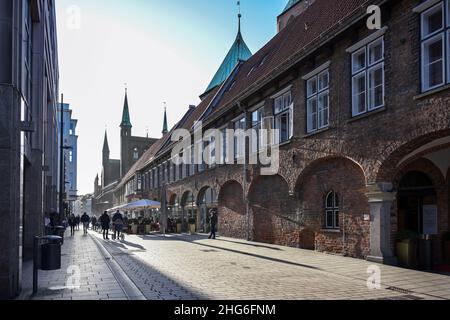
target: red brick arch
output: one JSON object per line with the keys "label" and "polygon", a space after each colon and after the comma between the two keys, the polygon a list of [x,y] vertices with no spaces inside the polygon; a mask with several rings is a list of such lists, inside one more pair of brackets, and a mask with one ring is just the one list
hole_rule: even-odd
{"label": "red brick arch", "polygon": [[430,133],[420,134],[423,130],[417,131],[419,130],[414,131],[407,137],[400,141],[400,140],[394,142],[390,145],[384,148],[384,150],[380,155],[380,157],[375,166],[369,179],[373,182],[391,182],[393,178],[398,170],[398,164],[402,159],[421,147],[438,139],[450,136],[450,129],[444,129],[446,130],[435,131]]}
{"label": "red brick arch", "polygon": [[[370,212],[367,196],[366,178],[361,165],[350,159],[343,157],[326,157],[314,162],[304,170],[298,179],[296,187],[296,192],[298,199],[299,212],[301,213],[304,228],[300,235],[300,247],[347,255],[360,258],[364,258],[369,253],[369,245],[370,223],[364,219],[364,215]],[[331,191],[337,193],[339,201],[338,205],[339,217],[339,228],[333,232],[326,230],[326,199]]]}
{"label": "red brick arch", "polygon": [[254,240],[267,243],[272,243],[281,245],[298,246],[298,229],[294,222],[295,216],[293,209],[294,201],[289,194],[289,187],[287,181],[280,175],[272,176],[259,176],[255,178],[250,186],[249,191],[248,198],[253,219],[253,232]]}
{"label": "red brick arch", "polygon": [[415,171],[421,172],[427,175],[433,183],[436,189],[441,189],[445,186],[446,182],[445,178],[442,173],[440,169],[436,167],[434,163],[428,159],[424,158],[420,158],[413,161],[403,164],[397,171],[393,177],[393,184],[395,189],[397,189],[401,180],[407,173]]}
{"label": "red brick arch", "polygon": [[179,198],[177,194],[173,193],[172,193],[169,198],[169,205],[174,205]]}
{"label": "red brick arch", "polygon": [[231,180],[223,183],[218,195],[218,207],[219,215],[220,233],[223,235],[236,238],[247,239],[247,220],[245,203],[243,197],[243,189],[241,184],[235,180]]}
{"label": "red brick arch", "polygon": [[217,199],[217,192],[214,188],[209,186],[210,185],[204,185],[199,191],[196,200],[197,205],[200,205],[202,202],[203,197],[204,197],[206,192],[209,190],[213,190],[216,199],[213,199],[213,201],[216,201]]}
{"label": "red brick arch", "polygon": [[187,202],[188,201],[189,201],[188,197],[192,194],[192,195],[194,199],[194,204],[195,202],[196,196],[192,190],[185,190],[181,197],[180,202],[181,207],[182,207],[186,206]]}

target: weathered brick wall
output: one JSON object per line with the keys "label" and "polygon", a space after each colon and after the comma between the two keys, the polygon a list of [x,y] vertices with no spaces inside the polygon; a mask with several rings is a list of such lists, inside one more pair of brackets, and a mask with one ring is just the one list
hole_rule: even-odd
{"label": "weathered brick wall", "polygon": [[[251,107],[265,100],[265,116],[273,116],[273,100],[269,97],[291,84],[294,103],[294,140],[280,148],[280,174],[272,180],[259,179],[259,169],[251,166],[245,190],[252,203],[250,207],[252,232],[255,240],[346,254],[357,257],[367,256],[369,248],[369,222],[364,221],[364,214],[369,214],[369,205],[365,193],[367,184],[378,182],[392,182],[399,173],[397,165],[401,159],[425,144],[450,135],[450,90],[446,89],[429,95],[421,95],[421,67],[420,18],[412,9],[421,1],[417,0],[390,1],[383,11],[383,25],[388,27],[385,36],[385,107],[374,112],[353,119],[351,112],[351,56],[345,50],[374,31],[367,30],[364,21],[345,32],[319,51],[300,62],[280,78],[268,84],[241,104]],[[311,135],[306,134],[306,114],[305,81],[300,78],[330,60],[330,128]],[[236,180],[243,186],[242,166],[220,166],[171,185],[169,189],[181,196],[187,190],[192,190],[196,197],[203,186],[210,185],[219,192],[228,180]],[[342,196],[344,220],[341,224],[341,230],[335,233],[322,231],[324,215],[324,193],[333,188]],[[222,230],[226,235],[242,237],[245,218],[233,211],[219,207],[220,219],[226,220],[227,226]],[[440,220],[440,230],[448,229],[448,196],[439,202],[440,210],[447,213],[447,222]],[[234,111],[218,120],[221,126],[239,115]],[[393,240],[397,231],[395,208],[392,209]],[[426,174],[430,171],[430,167],[422,167]],[[306,211],[312,213],[304,217],[301,213]],[[298,224],[302,219],[304,225]]]}
{"label": "weathered brick wall", "polygon": [[230,181],[222,187],[218,196],[219,224],[220,234],[225,236],[243,239],[247,239],[247,219],[242,186],[236,181]]}
{"label": "weathered brick wall", "polygon": [[[365,179],[361,168],[350,160],[341,158],[336,158],[318,162],[305,172],[299,182],[298,188],[301,210],[307,218],[307,228],[315,234],[314,244],[317,250],[363,258],[367,255],[369,248],[369,222],[364,221],[364,215],[369,213],[366,191]],[[340,202],[339,206],[340,212],[340,230],[325,230],[326,197],[332,191],[338,193]],[[345,248],[343,243],[345,238]]]}

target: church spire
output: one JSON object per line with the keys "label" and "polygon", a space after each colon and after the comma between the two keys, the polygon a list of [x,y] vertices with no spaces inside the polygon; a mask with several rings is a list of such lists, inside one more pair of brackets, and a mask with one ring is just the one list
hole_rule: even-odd
{"label": "church spire", "polygon": [[125,88],[125,97],[123,111],[122,117],[122,121],[120,127],[125,128],[123,127],[127,127],[131,128],[132,126],[130,118],[127,93],[127,88]]}
{"label": "church spire", "polygon": [[168,129],[167,112],[166,103],[164,103],[165,107],[164,108],[164,114],[163,129],[162,134],[164,135],[168,133]]}
{"label": "church spire", "polygon": [[236,38],[232,46],[224,60],[208,86],[205,92],[202,96],[209,92],[216,87],[220,85],[227,79],[234,69],[239,62],[248,60],[252,55],[251,51],[246,44],[243,38],[241,31],[241,20],[242,16],[240,8],[240,1],[238,1],[239,10],[238,17],[238,30]]}
{"label": "church spire", "polygon": [[103,146],[103,150],[104,154],[105,152],[109,153],[110,152],[108,140],[107,133],[106,129],[105,131],[104,142]]}

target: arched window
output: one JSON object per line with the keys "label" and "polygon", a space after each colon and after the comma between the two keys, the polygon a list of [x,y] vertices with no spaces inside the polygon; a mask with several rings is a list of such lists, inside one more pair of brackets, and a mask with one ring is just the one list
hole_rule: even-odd
{"label": "arched window", "polygon": [[333,191],[332,191],[327,195],[326,202],[326,208],[325,227],[328,229],[339,229],[339,198],[338,194]]}
{"label": "arched window", "polygon": [[139,158],[139,153],[138,148],[134,148],[133,152],[133,156],[134,160],[138,160]]}

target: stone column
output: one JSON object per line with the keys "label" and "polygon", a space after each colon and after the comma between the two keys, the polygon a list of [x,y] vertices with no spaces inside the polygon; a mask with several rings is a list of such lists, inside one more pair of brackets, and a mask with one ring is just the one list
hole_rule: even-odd
{"label": "stone column", "polygon": [[366,194],[368,198],[370,209],[370,254],[367,258],[368,261],[391,265],[397,265],[397,258],[393,255],[391,247],[391,208],[396,199],[396,194],[393,190],[392,184],[388,183],[379,183],[377,184],[368,186],[368,193]]}

